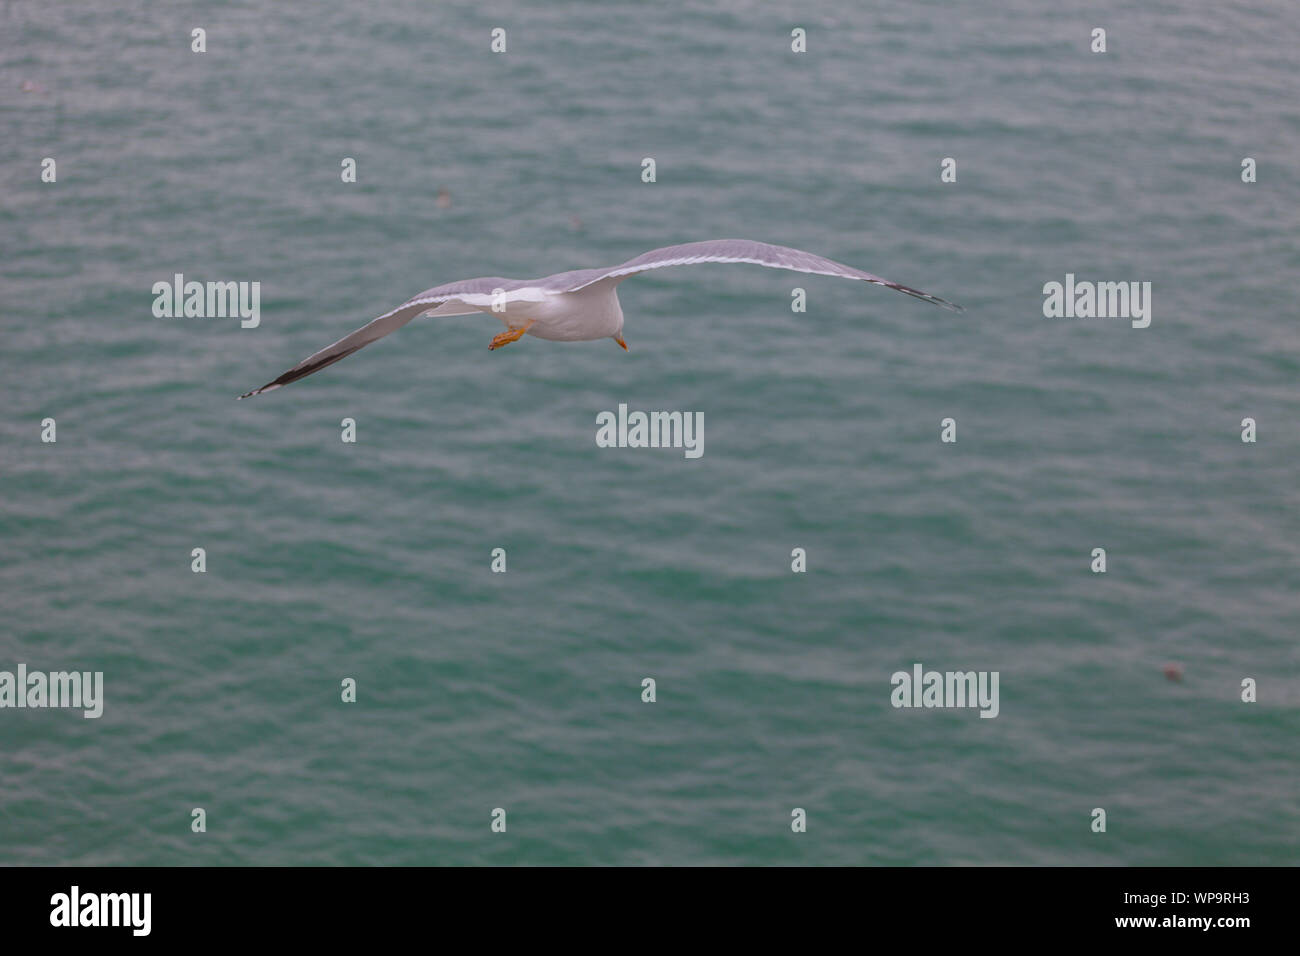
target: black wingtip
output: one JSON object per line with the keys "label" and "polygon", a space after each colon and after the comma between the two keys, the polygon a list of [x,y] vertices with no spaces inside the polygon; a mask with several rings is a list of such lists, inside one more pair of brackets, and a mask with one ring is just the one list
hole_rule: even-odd
{"label": "black wingtip", "polygon": [[314,362],[306,362],[286,372],[272,382],[237,397],[241,399],[277,389],[312,374],[321,369],[337,362],[363,347],[358,345]]}
{"label": "black wingtip", "polygon": [[242,400],[249,397],[256,396],[281,387],[278,383],[273,382],[258,388],[247,392],[237,397],[237,400]]}
{"label": "black wingtip", "polygon": [[910,287],[890,282],[889,287],[906,294],[954,312],[966,312],[965,308],[940,297]]}

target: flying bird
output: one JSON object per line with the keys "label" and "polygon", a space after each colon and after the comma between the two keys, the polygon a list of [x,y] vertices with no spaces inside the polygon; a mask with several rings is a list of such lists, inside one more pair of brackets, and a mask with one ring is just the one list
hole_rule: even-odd
{"label": "flying bird", "polygon": [[453,282],[427,290],[307,358],[266,385],[241,395],[240,399],[281,388],[338,361],[394,331],[420,315],[449,316],[483,313],[497,317],[507,328],[490,341],[490,351],[513,342],[526,334],[553,341],[579,341],[611,338],[626,351],[627,345],[622,336],[624,317],[617,295],[617,286],[628,277],[657,268],[702,263],[745,263],[806,273],[844,277],[884,286],[954,311],[963,311],[961,307],[938,297],[804,251],[750,240],[726,239],[681,244],[652,250],[617,266],[566,272],[531,280],[486,277]]}

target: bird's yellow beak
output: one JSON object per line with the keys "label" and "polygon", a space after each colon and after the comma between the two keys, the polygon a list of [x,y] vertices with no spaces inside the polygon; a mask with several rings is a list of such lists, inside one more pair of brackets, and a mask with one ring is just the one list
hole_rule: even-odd
{"label": "bird's yellow beak", "polygon": [[621,335],[615,335],[614,338],[617,343],[626,351],[628,350],[628,347]]}

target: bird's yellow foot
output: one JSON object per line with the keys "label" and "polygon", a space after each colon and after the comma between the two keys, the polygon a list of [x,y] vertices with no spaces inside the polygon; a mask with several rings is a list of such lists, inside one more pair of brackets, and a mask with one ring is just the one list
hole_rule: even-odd
{"label": "bird's yellow foot", "polygon": [[530,322],[526,325],[519,328],[512,328],[495,336],[491,341],[489,345],[489,350],[494,350],[516,341],[524,335],[533,322]]}
{"label": "bird's yellow foot", "polygon": [[617,334],[613,337],[616,342],[623,350],[627,351],[628,347],[621,334]]}

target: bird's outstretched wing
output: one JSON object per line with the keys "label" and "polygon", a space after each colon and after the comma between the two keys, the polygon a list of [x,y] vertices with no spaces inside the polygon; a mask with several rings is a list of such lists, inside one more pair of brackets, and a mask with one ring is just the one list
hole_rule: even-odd
{"label": "bird's outstretched wing", "polygon": [[735,239],[719,239],[682,244],[652,250],[615,267],[574,273],[578,283],[565,291],[573,291],[601,280],[615,278],[621,279],[650,270],[672,266],[702,263],[746,263],[807,273],[844,277],[884,286],[953,311],[964,311],[961,307],[939,297],[801,250],[749,240]]}
{"label": "bird's outstretched wing", "polygon": [[555,292],[563,291],[546,284],[557,276],[542,280],[522,280],[497,277],[486,277],[457,281],[426,290],[332,344],[312,354],[274,380],[261,387],[241,395],[240,399],[271,391],[298,380],[340,360],[398,329],[422,314],[442,316],[463,315],[489,311],[497,304],[523,300],[538,301]]}
{"label": "bird's outstretched wing", "polygon": [[272,381],[261,387],[240,395],[241,399],[280,388],[336,362],[403,326],[419,315],[427,312],[443,310],[441,314],[467,314],[480,310],[460,302],[450,295],[442,295],[435,298],[417,296],[395,309],[382,315],[330,345],[314,353]]}

